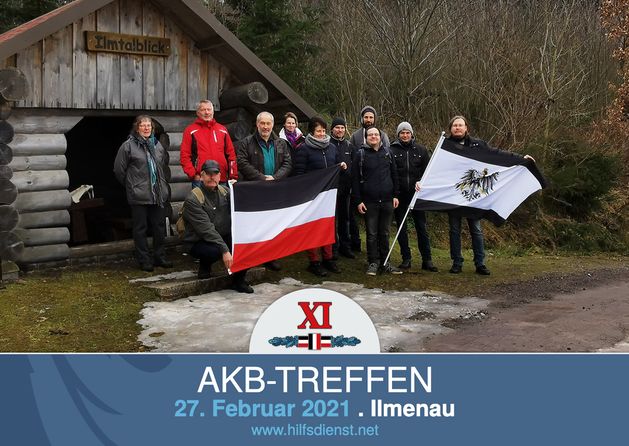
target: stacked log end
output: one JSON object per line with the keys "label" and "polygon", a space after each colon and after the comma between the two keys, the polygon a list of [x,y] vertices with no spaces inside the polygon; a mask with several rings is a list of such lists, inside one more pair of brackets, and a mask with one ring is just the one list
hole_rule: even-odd
{"label": "stacked log end", "polygon": [[11,106],[10,102],[14,96],[19,94],[14,85],[19,83],[16,79],[20,73],[13,69],[2,69],[0,73],[0,263],[0,280],[9,280],[17,278],[17,266],[15,262],[23,252],[24,245],[15,231],[19,218],[18,212],[14,206],[17,196],[17,188],[11,181],[13,172],[9,164],[13,158],[13,152],[9,145],[14,137],[13,127],[7,121],[11,114]]}
{"label": "stacked log end", "polygon": [[68,244],[70,237],[68,227],[70,220],[68,209],[71,203],[65,153],[68,144],[61,128],[58,133],[37,134],[35,129],[22,128],[19,120],[11,120],[11,102],[23,99],[29,90],[22,72],[13,68],[0,69],[0,222],[0,258],[17,263],[23,270],[31,264],[68,259],[70,250]]}

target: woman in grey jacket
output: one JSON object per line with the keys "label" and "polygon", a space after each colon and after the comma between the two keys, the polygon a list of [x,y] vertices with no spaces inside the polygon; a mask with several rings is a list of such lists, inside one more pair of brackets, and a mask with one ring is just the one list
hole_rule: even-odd
{"label": "woman in grey jacket", "polygon": [[[114,164],[114,172],[117,179],[126,189],[127,200],[131,208],[133,223],[133,235],[136,258],[142,270],[147,271],[153,271],[154,266],[169,268],[174,265],[166,259],[164,243],[166,231],[165,224],[165,206],[169,200],[169,192],[168,181],[170,174],[168,166],[169,160],[168,152],[164,149],[154,136],[152,119],[146,115],[140,115],[135,120],[132,132],[128,138],[119,149]],[[150,225],[153,238],[153,256],[149,253],[147,237],[147,230]]]}

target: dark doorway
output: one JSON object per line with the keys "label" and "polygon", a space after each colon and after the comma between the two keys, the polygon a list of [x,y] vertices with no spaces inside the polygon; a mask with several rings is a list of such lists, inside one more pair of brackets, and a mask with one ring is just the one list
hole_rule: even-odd
{"label": "dark doorway", "polygon": [[71,192],[82,185],[93,185],[94,198],[90,199],[86,193],[78,204],[74,202],[70,208],[71,218],[71,246],[100,243],[131,238],[131,218],[124,188],[116,179],[113,173],[113,164],[120,145],[127,139],[133,124],[134,116],[124,117],[85,117],[66,134],[67,144],[67,168],[70,183],[69,189]]}

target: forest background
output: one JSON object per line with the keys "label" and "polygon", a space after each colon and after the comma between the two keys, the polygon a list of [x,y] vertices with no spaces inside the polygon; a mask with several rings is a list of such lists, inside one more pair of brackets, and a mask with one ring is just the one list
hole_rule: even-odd
{"label": "forest background", "polygon": [[[523,204],[502,228],[486,227],[488,244],[516,246],[520,250],[574,250],[583,252],[610,251],[629,254],[629,0],[342,0],[204,0],[204,4],[256,54],[325,117],[344,116],[351,131],[359,126],[359,110],[368,103],[378,110],[379,125],[392,136],[399,121],[406,120],[412,123],[417,141],[432,148],[452,115],[463,114],[470,120],[472,134],[497,147],[533,156],[549,182],[549,187]],[[0,12],[0,33],[68,2],[63,0],[6,0]],[[432,227],[448,227],[441,217],[436,217]]]}

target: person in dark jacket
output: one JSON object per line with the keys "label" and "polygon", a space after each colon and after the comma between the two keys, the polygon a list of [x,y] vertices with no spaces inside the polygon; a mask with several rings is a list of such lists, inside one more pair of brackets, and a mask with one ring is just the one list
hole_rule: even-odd
{"label": "person in dark jacket", "polygon": [[[221,177],[219,163],[214,160],[206,160],[202,166],[200,176],[202,185],[196,190],[191,191],[188,195],[183,206],[183,217],[185,224],[185,230],[183,238],[184,248],[194,257],[200,260],[198,279],[208,279],[211,275],[211,269],[214,262],[221,260],[228,271],[234,261],[231,254],[231,230],[230,193],[228,188],[219,184]],[[232,288],[236,291],[244,293],[253,293],[253,288],[245,281],[246,269],[232,274]],[[200,201],[199,190],[203,194]]]}
{"label": "person in dark jacket", "polygon": [[[422,145],[416,143],[411,124],[403,120],[397,127],[397,139],[391,145],[391,152],[394,158],[400,183],[399,207],[394,212],[398,229],[402,225],[398,238],[403,262],[397,268],[410,270],[412,258],[408,238],[406,221],[402,222],[412,199],[419,186],[418,183],[427,167],[430,156],[426,148]],[[422,269],[433,272],[439,271],[432,262],[430,242],[426,226],[426,215],[424,211],[411,210],[418,241],[418,247],[422,257]]]}
{"label": "person in dark jacket", "polygon": [[[367,105],[360,110],[360,121],[361,127],[352,134],[350,140],[350,144],[356,148],[358,148],[367,143],[366,138],[366,129],[376,125],[377,114],[374,107]],[[380,130],[382,146],[389,147],[390,143],[388,136],[385,132]]]}
{"label": "person in dark jacket", "polygon": [[[342,169],[347,170],[347,164],[340,161],[340,156],[335,145],[331,144],[329,135],[326,134],[327,130],[327,123],[320,117],[316,116],[310,119],[308,127],[309,132],[303,145],[297,153],[294,165],[295,176],[316,170],[322,169],[339,164]],[[326,269],[331,272],[339,273],[340,269],[333,259],[333,250],[332,245],[326,245],[319,248],[314,248],[307,251],[310,263],[307,269],[310,272],[320,277],[327,277]]]}
{"label": "person in dark jacket", "polygon": [[[153,271],[154,266],[170,268],[174,265],[166,259],[164,242],[166,234],[165,216],[165,207],[169,200],[170,192],[168,182],[170,175],[168,153],[154,137],[153,132],[153,122],[150,116],[140,115],[135,119],[132,132],[128,138],[120,147],[114,162],[114,173],[118,181],[125,187],[127,200],[131,208],[133,224],[132,230],[135,248],[135,255],[142,271]],[[147,233],[149,225],[153,239],[153,252],[151,256],[148,246]]]}
{"label": "person in dark jacket", "polygon": [[335,145],[341,162],[345,162],[348,168],[342,171],[340,176],[337,197],[336,217],[337,229],[337,242],[335,245],[335,251],[347,258],[354,259],[355,255],[352,251],[353,246],[360,248],[361,243],[359,229],[354,215],[354,211],[350,204],[351,200],[351,166],[353,155],[355,150],[345,138],[346,132],[346,122],[342,117],[337,117],[332,120],[330,144]]}
{"label": "person in dark jacket", "polygon": [[[270,181],[287,177],[291,174],[292,166],[292,159],[287,141],[282,139],[273,137],[274,116],[268,112],[260,112],[256,119],[256,132],[237,143],[236,149],[240,181],[246,181],[263,180]],[[265,263],[266,268],[273,271],[279,271],[281,267],[277,260]]]}
{"label": "person in dark jacket", "polygon": [[274,116],[268,112],[260,112],[256,119],[256,131],[251,135],[238,142],[236,147],[239,175],[240,181],[273,180],[288,177],[292,168],[292,161],[289,148],[286,140],[273,137]]}
{"label": "person in dark jacket", "polygon": [[355,154],[352,164],[352,193],[359,213],[365,215],[367,238],[367,250],[368,264],[367,275],[376,275],[377,271],[395,274],[401,274],[402,272],[388,263],[384,264],[389,248],[389,232],[394,210],[398,205],[399,187],[397,173],[389,148],[382,145],[380,131],[375,127],[369,127],[366,132],[367,140],[367,145],[363,145]]}
{"label": "person in dark jacket", "polygon": [[[454,116],[450,121],[448,126],[450,135],[448,139],[459,144],[466,149],[472,150],[479,149],[494,151],[499,149],[492,148],[484,141],[469,137],[469,125],[467,119],[462,116]],[[462,217],[454,212],[448,212],[449,223],[450,255],[453,262],[450,273],[457,274],[462,272],[463,260],[461,246],[461,227]],[[466,218],[471,237],[475,268],[477,274],[484,275],[490,275],[490,272],[484,263],[485,254],[484,249],[484,241],[480,219],[470,218]],[[510,153],[514,157],[529,159],[535,161],[531,156],[527,155],[523,156],[518,154]]]}

